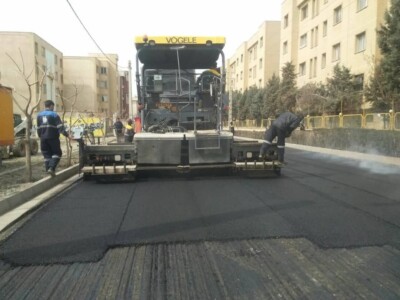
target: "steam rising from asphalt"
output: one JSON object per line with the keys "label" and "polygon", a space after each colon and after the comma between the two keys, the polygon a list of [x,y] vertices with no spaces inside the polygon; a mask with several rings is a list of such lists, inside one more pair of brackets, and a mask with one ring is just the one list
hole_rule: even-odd
{"label": "steam rising from asphalt", "polygon": [[[338,155],[321,153],[315,153],[309,154],[315,158],[319,158],[326,161],[328,160],[334,162],[344,164],[352,167],[356,167],[367,171],[374,174],[385,175],[400,175],[400,166],[395,164],[385,163],[361,158],[361,154],[357,156],[357,153],[354,154],[354,157],[343,157]],[[369,151],[368,154],[377,155],[378,151]]]}
{"label": "steam rising from asphalt", "polygon": [[395,174],[400,175],[400,167],[398,166],[385,164],[371,161],[358,161],[359,167],[363,169],[365,169],[372,173],[384,175],[391,175]]}

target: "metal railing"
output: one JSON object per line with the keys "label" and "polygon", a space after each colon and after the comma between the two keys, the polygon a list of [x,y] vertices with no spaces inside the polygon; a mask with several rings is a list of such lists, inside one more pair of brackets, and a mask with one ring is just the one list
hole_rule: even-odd
{"label": "metal railing", "polygon": [[[400,131],[400,112],[394,112],[390,111],[385,113],[348,114],[331,115],[315,116],[306,116],[304,119],[304,125],[306,130],[319,129],[348,128],[360,128],[382,130],[396,130]],[[233,127],[256,128],[266,128],[270,126],[274,119],[269,117],[268,119],[256,120],[237,120],[233,121]],[[227,122],[225,122],[224,126],[228,126]]]}

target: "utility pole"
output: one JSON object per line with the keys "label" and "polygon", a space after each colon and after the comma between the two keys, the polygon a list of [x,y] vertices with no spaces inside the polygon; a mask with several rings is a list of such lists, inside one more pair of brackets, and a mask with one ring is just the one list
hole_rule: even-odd
{"label": "utility pole", "polygon": [[128,98],[129,114],[129,118],[133,118],[133,105],[132,100],[133,102],[132,95],[132,74],[131,70],[132,70],[131,62],[129,59],[128,64],[128,73],[129,87]]}
{"label": "utility pole", "polygon": [[229,96],[229,104],[228,121],[228,126],[231,126],[233,119],[232,121],[233,101],[232,97],[233,95],[232,88],[233,82],[232,84],[233,80],[232,79],[228,79],[230,80],[228,96]]}

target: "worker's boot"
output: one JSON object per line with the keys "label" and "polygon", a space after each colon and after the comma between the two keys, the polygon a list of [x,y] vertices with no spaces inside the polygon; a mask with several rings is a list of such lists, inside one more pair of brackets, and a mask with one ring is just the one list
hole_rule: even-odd
{"label": "worker's boot", "polygon": [[50,159],[45,159],[44,161],[45,169],[46,173],[48,171],[50,162]]}
{"label": "worker's boot", "polygon": [[284,148],[279,148],[278,146],[277,151],[278,161],[283,164],[284,162]]}
{"label": "worker's boot", "polygon": [[266,154],[269,147],[269,144],[265,143],[263,143],[260,149],[259,158],[264,158]]}
{"label": "worker's boot", "polygon": [[55,176],[55,171],[58,164],[60,160],[60,157],[58,156],[53,156],[49,162],[48,167],[48,173],[53,176]]}

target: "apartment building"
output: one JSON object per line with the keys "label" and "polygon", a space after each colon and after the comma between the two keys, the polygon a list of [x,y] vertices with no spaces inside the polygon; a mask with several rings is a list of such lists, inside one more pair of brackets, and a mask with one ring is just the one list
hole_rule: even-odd
{"label": "apartment building", "polygon": [[292,62],[296,68],[298,76],[297,82],[299,87],[311,82],[324,82],[333,75],[333,68],[337,63],[350,69],[362,85],[369,79],[375,65],[381,56],[377,41],[377,30],[384,21],[384,14],[389,5],[391,0],[284,0],[281,9],[282,19],[281,38],[280,69],[286,62]]}
{"label": "apartment building", "polygon": [[112,117],[113,113],[120,113],[120,102],[119,87],[120,89],[118,66],[117,68],[118,58],[116,54],[90,54],[87,56],[64,56],[64,91],[63,95],[65,99],[70,99],[66,104],[67,111],[71,108],[71,97],[77,89],[78,97],[74,107],[74,111],[85,113],[101,114],[105,117]]}
{"label": "apartment building", "polygon": [[233,90],[242,92],[252,86],[263,87],[274,74],[279,75],[280,40],[280,21],[264,21],[253,35],[239,46],[234,55],[227,60],[227,87]]}
{"label": "apartment building", "polygon": [[[14,89],[14,96],[17,102],[14,106],[14,112],[22,114],[20,107],[24,109],[27,104],[26,98],[29,98],[29,90],[24,78],[20,73],[18,68],[25,71],[25,76],[31,84],[40,80],[46,70],[47,75],[44,79],[42,90],[42,100],[51,99],[56,103],[55,110],[61,110],[62,108],[59,93],[63,88],[63,53],[54,47],[49,43],[34,33],[28,32],[0,32],[0,84]],[[35,105],[39,99],[39,88],[35,86],[32,96],[32,105]],[[43,108],[43,102],[39,108],[39,110]]]}
{"label": "apartment building", "polygon": [[126,119],[132,114],[130,111],[130,101],[130,72],[128,71],[121,71],[119,72],[120,76],[120,101],[119,105],[120,109],[118,113],[120,117]]}

